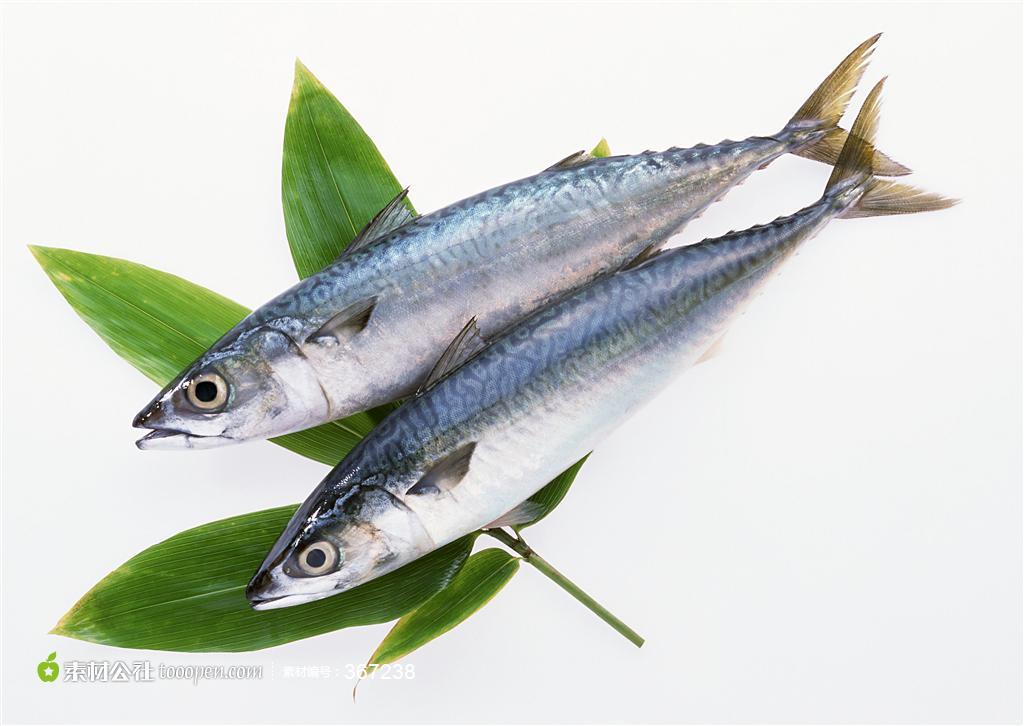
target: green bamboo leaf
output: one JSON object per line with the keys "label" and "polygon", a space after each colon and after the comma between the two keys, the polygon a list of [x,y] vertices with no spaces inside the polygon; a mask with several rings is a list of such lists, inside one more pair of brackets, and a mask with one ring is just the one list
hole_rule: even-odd
{"label": "green bamboo leaf", "polygon": [[539,513],[529,521],[512,528],[517,531],[536,524],[550,514],[561,502],[567,493],[580,469],[590,454],[588,453],[529,498],[528,501],[540,506]]}
{"label": "green bamboo leaf", "polygon": [[401,616],[425,602],[455,578],[469,556],[476,534],[461,538],[397,570],[344,593],[304,605],[267,611],[253,611],[244,596],[244,587],[286,525],[297,505],[246,514],[210,523],[180,533],[137,554],[99,582],[59,622],[52,633],[97,643],[121,647],[194,652],[235,652],[262,649],[348,627],[386,622]]}
{"label": "green bamboo leaf", "polygon": [[282,171],[282,197],[287,234],[294,262],[300,277],[306,277],[321,270],[337,257],[356,235],[402,188],[377,148],[361,127],[342,105],[301,62],[297,61],[293,89],[286,122]]}
{"label": "green bamboo leaf", "polygon": [[[249,312],[245,307],[207,289],[176,276],[125,260],[62,249],[32,246],[30,250],[61,293],[80,317],[119,355],[160,386],[165,385]],[[376,424],[374,418],[366,414],[358,415],[272,440],[297,453],[333,466]]]}
{"label": "green bamboo leaf", "polygon": [[218,294],[175,276],[124,260],[63,249],[33,246],[29,249],[74,310],[95,330],[114,351],[152,380],[162,385],[174,377],[226,331],[248,314],[248,309]]}
{"label": "green bamboo leaf", "polygon": [[610,156],[611,152],[610,147],[606,139],[602,137],[596,146],[590,152],[591,156],[600,158]]}
{"label": "green bamboo leaf", "polygon": [[490,601],[507,583],[519,568],[520,560],[501,549],[489,548],[474,554],[458,574],[442,589],[414,610],[406,614],[397,622],[378,647],[371,658],[369,669],[396,661],[457,626]]}

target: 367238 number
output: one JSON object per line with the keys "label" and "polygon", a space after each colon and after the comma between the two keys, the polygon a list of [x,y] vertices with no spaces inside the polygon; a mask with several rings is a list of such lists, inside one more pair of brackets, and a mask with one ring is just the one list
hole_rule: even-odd
{"label": "367238 number", "polygon": [[345,678],[354,679],[376,678],[386,680],[409,680],[415,678],[415,664],[374,664],[365,665],[347,664],[345,670]]}

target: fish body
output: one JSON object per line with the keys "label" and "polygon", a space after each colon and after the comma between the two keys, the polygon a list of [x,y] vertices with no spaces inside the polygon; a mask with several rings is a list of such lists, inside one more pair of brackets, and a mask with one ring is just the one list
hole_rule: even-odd
{"label": "fish body", "polygon": [[[846,135],[837,125],[876,38],[872,38],[849,55],[777,135],[595,160],[577,155],[531,177],[500,186],[365,239],[324,270],[304,280],[253,312],[173,381],[137,417],[134,425],[154,431],[138,442],[141,448],[203,447],[286,434],[408,396],[417,389],[445,346],[472,315],[487,338],[560,296],[620,267],[656,248],[741,181],[787,152],[834,161],[835,143]],[[907,170],[880,155],[874,162],[893,175]]]}
{"label": "fish body", "polygon": [[[654,242],[665,240],[740,180],[801,142],[788,134],[780,139],[757,138],[696,148],[594,160],[579,168],[552,170],[502,186],[414,220],[392,234],[304,280],[254,313],[240,325],[242,331],[270,326],[291,338],[322,384],[332,419],[409,395],[416,389],[446,346],[471,316],[476,316],[482,336],[490,336],[566,291],[626,264]],[[335,314],[367,300],[376,301],[367,326],[349,340],[327,345],[308,339]]]}
{"label": "fish body", "polygon": [[[372,521],[373,545],[381,548],[370,574],[375,577],[501,517],[585,454],[678,374],[694,363],[723,332],[728,322],[787,256],[787,252],[829,219],[830,210],[815,206],[785,224],[777,223],[758,231],[663,252],[646,264],[600,279],[522,321],[457,370],[389,415],[339,464],[302,507],[265,565],[265,578],[253,600],[257,607],[276,607],[325,596],[318,578],[291,578],[284,572],[289,552],[300,552],[308,540],[330,539],[332,547],[361,554],[369,544],[351,540],[350,531],[367,532]],[[472,447],[469,465],[455,487],[415,492],[414,486],[468,447]],[[360,583],[361,579],[330,586],[327,595]]]}
{"label": "fish body", "polygon": [[[384,419],[331,473],[299,509],[248,588],[249,599],[257,609],[280,607],[325,597],[376,577],[500,518],[597,445],[611,431],[708,351],[761,287],[800,246],[836,217],[924,211],[949,206],[950,201],[875,179],[870,173],[870,145],[851,136],[844,169],[835,172],[822,199],[798,212],[762,226],[661,253],[639,265],[596,280],[525,318],[467,361]],[[872,139],[880,84],[866,102],[858,121],[865,139]],[[330,570],[311,575],[305,559],[311,552],[331,563]]]}

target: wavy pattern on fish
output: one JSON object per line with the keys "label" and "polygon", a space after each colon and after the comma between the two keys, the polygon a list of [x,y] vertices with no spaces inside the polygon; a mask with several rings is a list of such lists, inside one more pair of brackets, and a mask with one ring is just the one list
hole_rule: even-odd
{"label": "wavy pattern on fish", "polygon": [[[451,338],[474,315],[484,336],[490,336],[569,291],[615,270],[663,243],[733,187],[783,154],[794,153],[833,163],[845,132],[837,127],[877,38],[864,42],[836,68],[777,135],[601,159],[572,157],[539,174],[492,189],[392,229],[387,227],[401,215],[385,214],[380,236],[361,237],[353,251],[256,310],[164,389],[137,418],[134,425],[154,430],[139,442],[142,448],[203,447],[280,435],[335,419],[409,395],[416,389]],[[896,175],[907,170],[879,154],[872,161],[882,171]]]}
{"label": "wavy pattern on fish", "polygon": [[494,520],[519,505],[564,468],[595,447],[604,436],[704,354],[761,287],[800,245],[837,217],[917,212],[948,207],[952,201],[878,179],[871,174],[872,148],[881,84],[867,98],[822,199],[795,214],[740,232],[662,253],[636,267],[599,279],[524,319],[458,368],[390,415],[342,461],[300,508],[250,584],[247,593],[256,608],[280,607],[325,597],[380,575]]}

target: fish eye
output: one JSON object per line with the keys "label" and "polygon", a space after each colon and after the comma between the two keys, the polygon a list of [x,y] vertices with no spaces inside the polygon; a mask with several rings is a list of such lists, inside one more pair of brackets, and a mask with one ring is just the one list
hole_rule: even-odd
{"label": "fish eye", "polygon": [[299,553],[297,560],[299,567],[305,574],[314,576],[324,574],[333,570],[338,562],[339,556],[338,550],[332,545],[325,541],[319,541],[311,544]]}
{"label": "fish eye", "polygon": [[217,373],[205,373],[197,376],[190,381],[186,389],[186,394],[189,402],[198,409],[206,411],[211,411],[224,405],[228,395],[228,387],[226,381]]}

